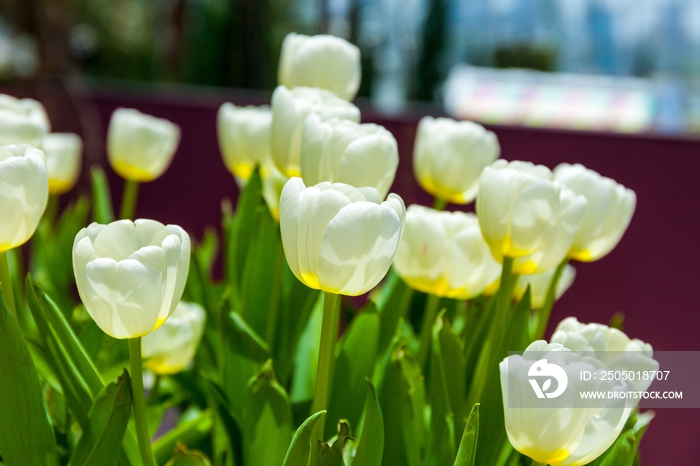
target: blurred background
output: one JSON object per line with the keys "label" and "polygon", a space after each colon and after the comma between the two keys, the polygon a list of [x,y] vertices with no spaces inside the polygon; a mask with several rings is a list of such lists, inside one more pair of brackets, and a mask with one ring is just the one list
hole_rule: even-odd
{"label": "blurred background", "polygon": [[[0,9],[0,80],[32,81],[47,75],[83,73],[91,84],[113,79],[269,90],[275,86],[279,47],[285,34],[292,31],[309,34],[328,33],[349,39],[363,50],[363,75],[361,94],[382,112],[401,112],[413,101],[437,102],[453,115],[494,123],[634,132],[697,133],[700,125],[700,2],[691,0],[166,0],[4,0]],[[562,110],[562,104],[577,104],[576,112]]]}
{"label": "blurred background", "polygon": [[[222,198],[236,199],[238,189],[221,161],[216,134],[216,112],[221,103],[266,104],[275,85],[280,46],[287,32],[335,34],[356,43],[362,51],[363,80],[358,101],[364,121],[384,124],[398,140],[401,160],[393,189],[408,203],[432,204],[413,179],[411,159],[416,127],[420,115],[448,115],[480,121],[498,134],[504,158],[528,160],[550,166],[579,162],[637,191],[638,208],[622,243],[607,257],[595,263],[577,265],[577,281],[555,307],[552,324],[571,314],[586,322],[607,322],[616,311],[626,314],[625,329],[630,335],[652,343],[656,350],[700,350],[696,329],[700,327],[697,299],[700,217],[696,214],[700,185],[700,0],[22,0],[1,0],[0,5],[0,92],[40,100],[47,108],[54,131],[76,131],[85,141],[85,165],[80,185],[61,202],[89,191],[89,166],[105,163],[104,139],[110,115],[116,107],[129,107],[176,122],[182,129],[182,142],[166,175],[142,187],[137,216],[180,224],[198,239],[207,225],[220,225]],[[642,444],[644,464],[697,465],[700,454],[700,410],[660,410]],[[107,168],[115,201],[120,198],[122,181]]]}

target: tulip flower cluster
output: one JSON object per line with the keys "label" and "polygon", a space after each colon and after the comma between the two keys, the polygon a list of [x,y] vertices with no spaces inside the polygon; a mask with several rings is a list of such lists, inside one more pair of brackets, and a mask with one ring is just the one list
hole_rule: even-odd
{"label": "tulip flower cluster", "polygon": [[[635,211],[635,192],[581,165],[562,164],[554,168],[503,159],[497,134],[475,123],[427,116],[418,123],[412,163],[415,181],[434,198],[434,206],[409,205],[391,191],[401,163],[409,163],[390,130],[364,121],[353,101],[362,78],[359,48],[338,37],[289,34],[282,44],[278,80],[269,107],[221,105],[215,123],[223,162],[240,194],[235,212],[224,202],[222,231],[192,237],[180,226],[136,217],[139,185],[165,175],[188,128],[134,109],[118,108],[112,115],[106,137],[106,160],[124,180],[120,213],[115,217],[106,180],[100,168],[92,168],[92,200],[80,196],[60,213],[56,196],[68,194],[80,178],[82,140],[74,134],[51,133],[47,113],[37,101],[0,96],[0,391],[0,463],[9,466],[48,464],[303,466],[322,464],[362,466],[426,465],[634,465],[639,439],[651,416],[639,413],[635,403],[567,405],[571,390],[647,391],[649,381],[577,379],[579,371],[657,371],[651,345],[628,337],[618,328],[563,319],[549,340],[543,340],[555,302],[573,285],[576,272],[570,261],[597,261],[611,252],[622,238]],[[565,402],[552,407],[528,406],[534,387],[551,395],[552,379],[539,386],[532,380],[548,361],[569,377],[570,392],[558,383],[555,389]],[[475,213],[448,210],[474,202]],[[29,257],[25,283],[20,280],[24,257]]]}

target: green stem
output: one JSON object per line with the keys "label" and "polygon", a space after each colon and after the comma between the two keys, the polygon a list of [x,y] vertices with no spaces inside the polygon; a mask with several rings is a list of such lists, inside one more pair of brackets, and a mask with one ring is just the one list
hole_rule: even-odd
{"label": "green stem", "polygon": [[[338,331],[338,295],[330,292],[324,292],[324,303],[321,336],[319,354],[317,374],[313,404],[312,413],[316,413],[327,409],[329,390],[332,377],[333,362],[335,350],[334,349]],[[316,423],[312,436],[312,444],[316,444],[316,440],[323,441],[325,424],[324,417]]]}
{"label": "green stem", "polygon": [[446,207],[448,203],[447,201],[441,198],[437,197],[434,200],[433,209],[440,211],[444,210]]}
{"label": "green stem", "polygon": [[266,322],[265,337],[265,341],[272,345],[277,330],[277,326],[279,318],[279,298],[282,285],[282,277],[284,269],[284,263],[285,259],[283,249],[280,243],[276,249],[274,267],[270,293],[270,305]]}
{"label": "green stem", "polygon": [[13,314],[15,318],[18,318],[17,314],[13,294],[11,277],[9,267],[9,251],[0,252],[0,287],[5,301],[8,307]]}
{"label": "green stem", "polygon": [[543,338],[545,333],[556,297],[556,291],[558,283],[568,262],[568,258],[565,258],[557,267],[548,288],[545,303],[538,313],[537,324],[537,328],[534,334],[534,340],[539,340]]}
{"label": "green stem", "polygon": [[152,453],[146,418],[146,407],[145,403],[142,371],[141,348],[141,337],[129,339],[130,365],[133,407],[133,415],[141,458],[144,466],[156,466]]}
{"label": "green stem", "polygon": [[126,179],[124,185],[120,216],[121,219],[133,219],[135,212],[139,188],[139,183],[136,181]]}
{"label": "green stem", "polygon": [[433,294],[428,294],[427,298],[425,311],[420,333],[419,342],[418,361],[421,368],[423,371],[425,369],[429,352],[432,330],[439,309],[440,297]]}
{"label": "green stem", "polygon": [[47,205],[43,217],[53,224],[57,217],[58,213],[58,207],[59,195],[49,195]]}

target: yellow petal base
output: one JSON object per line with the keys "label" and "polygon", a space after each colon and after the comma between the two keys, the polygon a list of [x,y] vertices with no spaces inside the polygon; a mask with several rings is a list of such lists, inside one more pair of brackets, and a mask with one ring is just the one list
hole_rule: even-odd
{"label": "yellow petal base", "polygon": [[155,176],[151,173],[141,168],[130,165],[120,161],[112,162],[112,167],[117,174],[123,178],[135,181],[142,182],[148,182],[154,180]]}
{"label": "yellow petal base", "polygon": [[434,180],[433,178],[427,177],[418,180],[424,190],[437,198],[443,199],[454,204],[465,204],[469,201],[465,200],[463,192],[459,192],[453,189],[445,187]]}

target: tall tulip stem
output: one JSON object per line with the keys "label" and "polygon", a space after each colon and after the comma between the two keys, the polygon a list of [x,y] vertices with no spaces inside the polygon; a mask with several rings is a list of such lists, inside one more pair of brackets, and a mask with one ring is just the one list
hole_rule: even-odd
{"label": "tall tulip stem", "polygon": [[133,180],[125,179],[125,181],[121,205],[120,218],[133,220],[135,212],[139,188],[139,183]]}
{"label": "tall tulip stem", "polygon": [[534,335],[534,339],[538,340],[543,338],[547,327],[556,296],[556,289],[565,268],[568,263],[568,258],[565,258],[557,267],[549,285],[548,288],[545,302],[538,314],[536,325],[537,325]]}
{"label": "tall tulip stem", "polygon": [[15,317],[17,319],[17,314],[14,301],[11,277],[9,267],[9,251],[0,252],[0,287],[5,301],[8,307]]}
{"label": "tall tulip stem", "polygon": [[448,203],[446,200],[439,197],[435,197],[433,205],[433,210],[443,211],[446,207]]}
{"label": "tall tulip stem", "polygon": [[[337,294],[329,292],[324,292],[324,301],[322,325],[317,374],[312,412],[315,413],[327,409],[329,389],[332,378],[333,363],[335,343],[337,338],[339,318],[338,305],[339,300]],[[324,418],[321,418],[316,424],[313,432],[312,441],[313,445],[317,439],[323,441],[324,426],[325,428]]]}
{"label": "tall tulip stem", "polygon": [[429,352],[433,325],[439,309],[440,297],[433,294],[428,294],[427,297],[425,312],[420,332],[419,343],[418,361],[422,370],[425,369]]}
{"label": "tall tulip stem", "polygon": [[141,349],[141,337],[129,339],[130,364],[133,406],[133,413],[140,454],[144,466],[156,466],[152,453],[146,418],[146,407],[144,395],[144,390],[142,370]]}

